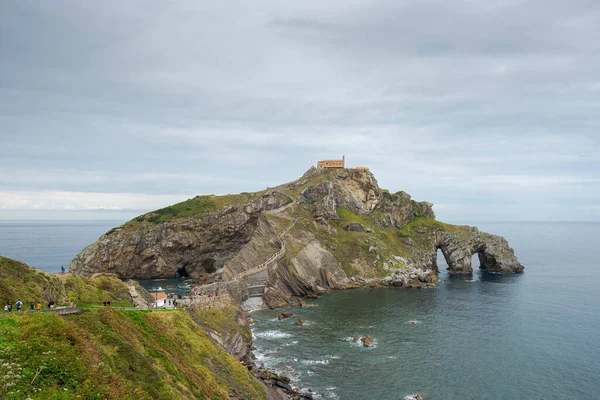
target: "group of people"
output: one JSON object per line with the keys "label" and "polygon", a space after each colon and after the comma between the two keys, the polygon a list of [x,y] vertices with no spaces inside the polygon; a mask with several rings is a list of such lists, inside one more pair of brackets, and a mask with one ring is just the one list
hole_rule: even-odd
{"label": "group of people", "polygon": [[[12,302],[8,302],[4,307],[4,311],[7,312],[12,312],[14,307],[15,309],[16,307],[16,311],[20,312],[23,306],[23,304],[19,299],[13,306]],[[41,301],[37,303],[33,302],[28,303],[30,307],[30,311],[40,311],[42,307]],[[48,303],[48,309],[53,309],[55,304],[53,300]]]}

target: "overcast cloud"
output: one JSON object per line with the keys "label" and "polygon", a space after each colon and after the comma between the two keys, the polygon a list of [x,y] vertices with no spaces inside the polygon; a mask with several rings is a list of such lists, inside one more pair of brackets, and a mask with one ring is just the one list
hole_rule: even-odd
{"label": "overcast cloud", "polygon": [[200,194],[254,191],[296,179],[318,159],[346,156],[349,165],[368,165],[383,188],[409,191],[415,199],[433,202],[439,219],[460,222],[483,220],[600,220],[600,4],[597,0],[375,1],[231,1],[205,2],[111,1],[3,1],[0,10],[0,219],[31,218],[126,218]]}

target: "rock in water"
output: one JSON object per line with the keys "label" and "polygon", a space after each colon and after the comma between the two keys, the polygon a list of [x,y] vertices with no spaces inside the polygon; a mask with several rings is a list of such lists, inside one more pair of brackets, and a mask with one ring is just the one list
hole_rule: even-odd
{"label": "rock in water", "polygon": [[372,337],[368,336],[365,336],[361,338],[361,342],[362,341],[364,347],[370,347],[374,344],[374,340]]}
{"label": "rock in water", "polygon": [[296,322],[295,323],[296,326],[303,326],[306,322],[307,321],[300,319],[302,320],[299,320]]}
{"label": "rock in water", "polygon": [[279,320],[283,320],[289,318],[294,315],[290,312],[283,312],[279,314],[278,313],[277,318]]}

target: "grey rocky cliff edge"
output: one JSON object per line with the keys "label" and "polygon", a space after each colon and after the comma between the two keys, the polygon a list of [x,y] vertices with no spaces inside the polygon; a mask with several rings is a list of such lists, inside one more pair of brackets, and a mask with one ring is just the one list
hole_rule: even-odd
{"label": "grey rocky cliff edge", "polygon": [[431,203],[414,201],[406,192],[391,193],[380,188],[371,171],[351,169],[325,170],[311,168],[300,179],[259,193],[228,196],[203,196],[142,216],[106,234],[79,254],[71,263],[72,272],[88,275],[97,272],[111,272],[123,278],[153,278],[172,277],[177,272],[199,278],[231,280],[241,273],[260,265],[282,247],[277,234],[285,231],[293,221],[297,221],[284,237],[285,255],[269,266],[267,287],[264,298],[266,304],[273,307],[288,304],[295,296],[318,295],[334,288],[354,287],[358,282],[377,282],[399,286],[418,286],[418,282],[432,284],[439,269],[436,261],[438,249],[442,252],[452,274],[472,274],[471,256],[478,254],[481,268],[491,272],[504,273],[522,272],[523,268],[504,238],[479,231],[474,227],[445,224],[436,220]]}
{"label": "grey rocky cliff edge", "polygon": [[[142,222],[135,221],[110,231],[75,257],[70,263],[71,271],[77,274],[88,275],[99,272],[113,273],[123,279],[128,278],[144,279],[149,278],[172,278],[177,274],[198,277],[218,271],[251,240],[254,235],[264,234],[265,225],[262,220],[264,211],[280,208],[290,201],[289,197],[280,192],[267,192],[245,204],[226,206],[212,212],[207,212],[198,216],[157,223],[148,222],[152,217],[144,218]],[[267,248],[273,246],[266,243]]]}

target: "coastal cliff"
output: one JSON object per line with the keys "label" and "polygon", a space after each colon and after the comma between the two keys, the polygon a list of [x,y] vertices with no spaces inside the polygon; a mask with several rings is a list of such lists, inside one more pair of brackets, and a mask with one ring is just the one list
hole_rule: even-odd
{"label": "coastal cliff", "polygon": [[[66,274],[48,274],[11,259],[0,256],[0,300],[5,304],[23,301],[24,309],[0,313],[0,400],[87,399],[135,400],[142,399],[249,399],[280,400],[310,398],[290,389],[287,378],[255,366],[251,352],[252,340],[249,324],[245,314],[234,304],[225,307],[204,309],[192,307],[172,310],[146,310],[134,306],[137,296],[131,296],[131,284],[110,276],[83,277]],[[72,313],[61,317],[58,310],[68,305],[80,307]],[[29,301],[44,303],[41,311],[29,311]],[[58,309],[50,310],[44,304],[54,301]],[[144,297],[148,292],[138,286],[139,296]],[[102,306],[109,299],[113,306]]]}
{"label": "coastal cliff", "polygon": [[[145,214],[107,233],[76,256],[70,268],[76,274],[89,275],[100,272],[112,273],[121,278],[169,278],[177,274],[194,278],[202,282],[226,281],[258,266],[285,245],[285,254],[269,267],[267,288],[264,297],[265,304],[273,307],[287,304],[296,296],[310,296],[324,293],[333,288],[345,288],[376,280],[383,284],[414,287],[434,283],[439,269],[436,261],[438,248],[443,254],[452,274],[472,274],[471,257],[477,253],[481,268],[494,273],[520,273],[524,269],[503,237],[481,232],[475,227],[445,224],[436,220],[431,203],[414,201],[406,192],[391,193],[380,188],[373,174],[367,170],[349,169],[328,170],[311,168],[298,180],[259,192],[222,196],[199,196],[169,207]],[[287,229],[286,235],[280,239],[278,234]]]}

